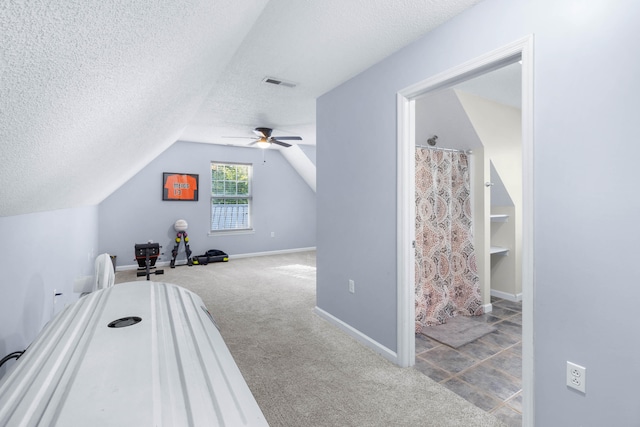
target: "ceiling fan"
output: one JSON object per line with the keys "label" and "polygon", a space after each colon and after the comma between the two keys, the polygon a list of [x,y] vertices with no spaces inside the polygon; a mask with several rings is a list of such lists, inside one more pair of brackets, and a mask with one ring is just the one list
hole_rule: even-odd
{"label": "ceiling fan", "polygon": [[253,141],[250,145],[256,145],[261,148],[268,148],[272,144],[279,145],[285,147],[289,147],[292,145],[283,141],[289,140],[300,141],[303,139],[299,136],[271,136],[272,132],[272,128],[261,127],[257,127],[252,131],[259,137]]}

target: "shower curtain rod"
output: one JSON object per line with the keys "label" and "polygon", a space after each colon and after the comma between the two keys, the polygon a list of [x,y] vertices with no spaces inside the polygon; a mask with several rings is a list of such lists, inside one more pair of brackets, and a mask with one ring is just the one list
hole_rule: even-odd
{"label": "shower curtain rod", "polygon": [[472,150],[461,150],[457,149],[445,148],[429,146],[420,145],[416,144],[415,148],[423,148],[432,150],[436,150],[448,152],[459,152],[467,154],[472,154]]}

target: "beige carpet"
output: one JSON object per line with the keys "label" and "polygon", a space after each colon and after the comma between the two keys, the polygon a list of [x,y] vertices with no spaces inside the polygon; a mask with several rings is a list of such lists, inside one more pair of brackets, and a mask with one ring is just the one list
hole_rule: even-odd
{"label": "beige carpet", "polygon": [[[398,368],[314,314],[315,298],[315,251],[291,254],[239,259],[202,266],[165,268],[165,275],[152,276],[152,280],[174,283],[196,292],[203,300],[216,319],[225,340],[270,426],[352,426],[356,427],[369,426],[504,426],[498,420],[412,368]],[[144,280],[135,276],[135,270],[116,273],[116,282]]]}

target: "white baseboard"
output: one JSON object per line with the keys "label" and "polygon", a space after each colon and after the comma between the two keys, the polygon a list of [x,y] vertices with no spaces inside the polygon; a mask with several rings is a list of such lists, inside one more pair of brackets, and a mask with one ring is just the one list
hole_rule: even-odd
{"label": "white baseboard", "polygon": [[[137,264],[118,266],[117,265],[116,272],[119,271],[137,270],[139,267]],[[155,265],[157,267],[169,267],[170,265],[170,261],[157,261]],[[175,265],[186,265],[186,262],[180,262],[182,263],[178,263]],[[153,274],[153,270],[151,270],[152,275]]]}
{"label": "white baseboard", "polygon": [[[122,266],[117,266],[115,270],[116,272],[121,271],[136,270],[138,267],[138,265],[120,265]],[[158,262],[157,264],[159,264]]]}
{"label": "white baseboard", "polygon": [[485,314],[488,313],[492,312],[492,304],[490,303],[488,304],[483,305],[483,311]]}
{"label": "white baseboard", "polygon": [[[317,247],[309,247],[305,248],[300,248],[280,250],[241,254],[229,255],[229,259],[236,259],[254,257],[276,255],[301,252],[315,251]],[[139,267],[136,263],[131,265],[126,265],[118,266],[115,271],[137,270]],[[166,267],[170,265],[170,261],[157,261],[156,264],[157,267]],[[180,262],[176,263],[176,266],[186,265],[186,260],[181,259]]]}
{"label": "white baseboard", "polygon": [[398,363],[398,357],[396,353],[367,336],[361,332],[332,315],[316,306],[314,310],[315,313],[344,332],[348,335],[354,338],[359,342],[391,362],[397,365]]}
{"label": "white baseboard", "polygon": [[522,293],[516,294],[516,295],[492,289],[490,292],[490,295],[499,298],[511,301],[516,302],[522,301]]}
{"label": "white baseboard", "polygon": [[253,257],[266,256],[284,254],[301,252],[314,251],[316,250],[316,247],[310,247],[306,248],[300,248],[290,249],[271,251],[252,253],[240,254],[229,255],[229,259],[235,259]]}

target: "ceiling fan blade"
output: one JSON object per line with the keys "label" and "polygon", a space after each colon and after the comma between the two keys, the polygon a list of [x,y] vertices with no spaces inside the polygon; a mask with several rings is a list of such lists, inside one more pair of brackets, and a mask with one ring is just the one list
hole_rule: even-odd
{"label": "ceiling fan blade", "polygon": [[289,147],[292,145],[278,140],[276,139],[270,139],[270,142],[280,145],[284,147]]}
{"label": "ceiling fan blade", "polygon": [[300,141],[303,139],[299,136],[276,136],[275,139],[282,140],[296,140]]}
{"label": "ceiling fan blade", "polygon": [[255,139],[255,137],[249,136],[222,136],[222,138],[229,139]]}

